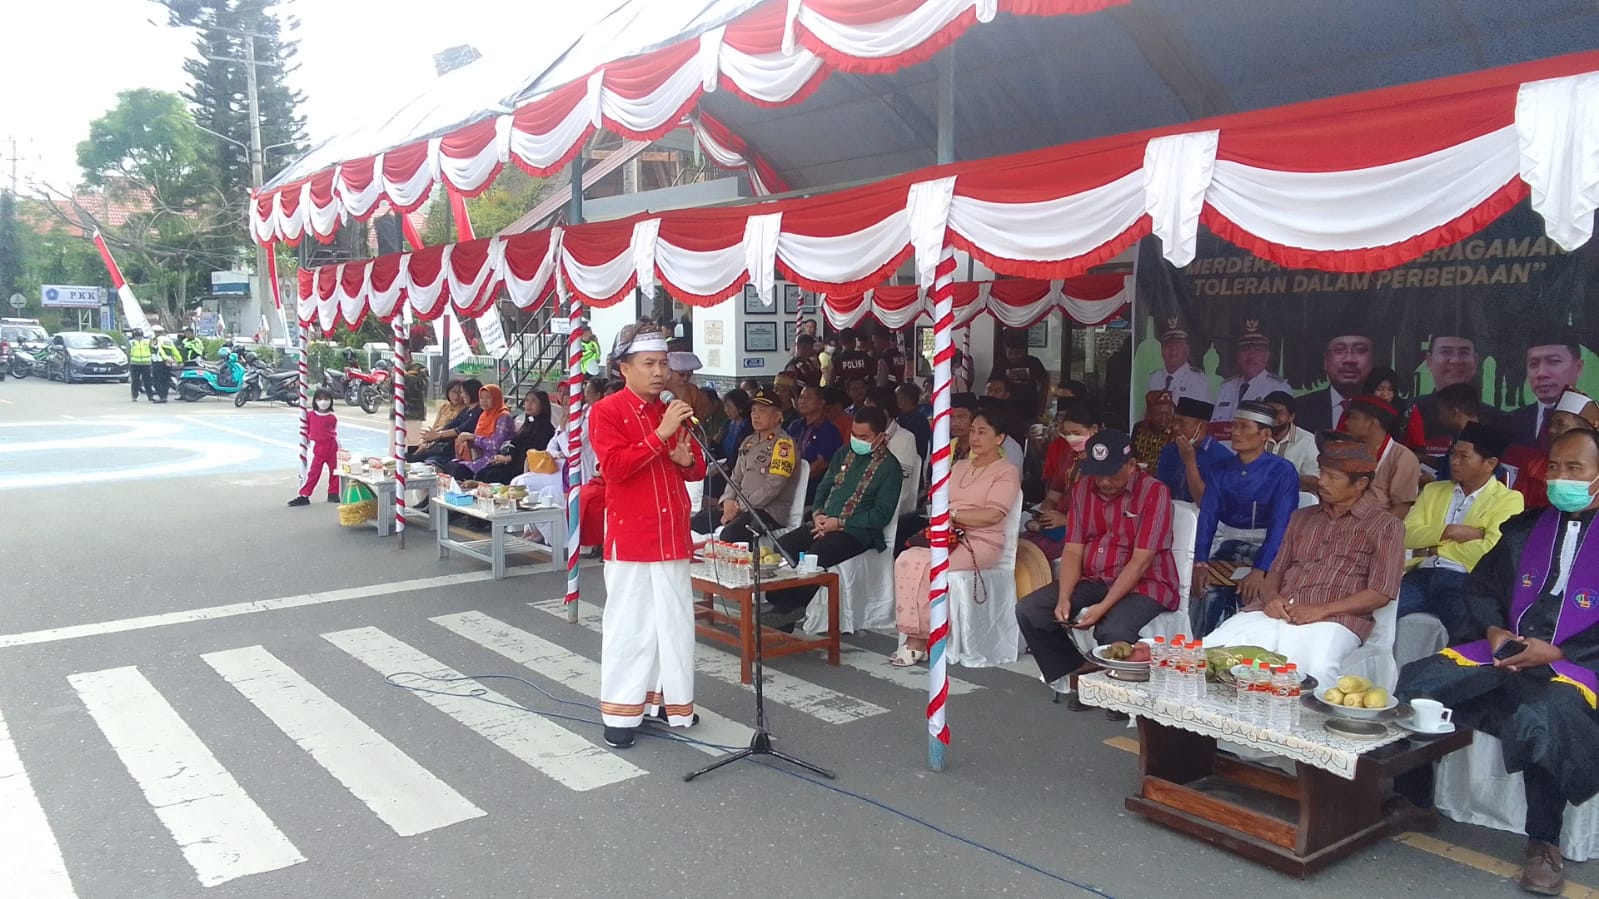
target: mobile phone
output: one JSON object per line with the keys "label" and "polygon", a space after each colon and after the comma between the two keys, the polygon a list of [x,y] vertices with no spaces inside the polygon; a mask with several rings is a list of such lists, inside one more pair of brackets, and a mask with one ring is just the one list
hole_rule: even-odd
{"label": "mobile phone", "polygon": [[1519,654],[1528,648],[1526,643],[1518,640],[1510,640],[1502,644],[1500,648],[1493,654],[1493,658],[1497,660],[1503,660]]}
{"label": "mobile phone", "polygon": [[1253,569],[1251,566],[1236,567],[1229,576],[1229,579],[1235,582],[1240,581],[1252,573]]}

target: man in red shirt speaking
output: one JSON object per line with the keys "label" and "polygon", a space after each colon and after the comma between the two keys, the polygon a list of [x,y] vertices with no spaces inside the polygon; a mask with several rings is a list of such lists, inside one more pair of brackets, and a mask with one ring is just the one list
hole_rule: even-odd
{"label": "man in red shirt speaking", "polygon": [[685,482],[704,480],[706,468],[702,452],[686,430],[694,411],[683,400],[661,401],[669,376],[666,331],[647,321],[623,328],[612,351],[626,388],[595,403],[589,414],[590,438],[607,485],[604,550],[607,597],[603,617],[600,702],[606,743],[618,748],[631,745],[646,712],[674,726],[694,724],[693,689],[695,638],[690,570],[690,503]]}

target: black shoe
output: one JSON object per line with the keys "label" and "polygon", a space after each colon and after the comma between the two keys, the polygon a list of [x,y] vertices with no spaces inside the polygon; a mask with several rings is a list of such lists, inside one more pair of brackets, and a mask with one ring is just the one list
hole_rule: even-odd
{"label": "black shoe", "polygon": [[1126,713],[1110,709],[1106,709],[1104,713],[1106,719],[1111,721],[1122,722],[1128,721],[1130,716]]}
{"label": "black shoe", "polygon": [[1076,692],[1070,692],[1066,694],[1066,704],[1069,710],[1076,712],[1081,712],[1095,710],[1099,707],[1087,705],[1080,700]]}
{"label": "black shoe", "polygon": [[310,503],[310,499],[305,496],[297,496],[289,501],[288,501],[287,505],[291,507],[297,507],[308,506]]}
{"label": "black shoe", "polygon": [[801,605],[787,609],[783,609],[767,604],[761,611],[762,622],[763,626],[781,630],[786,629],[791,632],[794,626],[805,618],[808,605]]}
{"label": "black shoe", "polygon": [[[669,724],[669,718],[664,708],[660,708],[654,716],[645,718],[645,723],[660,722],[664,724]],[[698,713],[694,713],[690,727],[700,724],[700,717]]]}
{"label": "black shoe", "polygon": [[328,494],[326,498],[328,503],[339,503],[340,499],[338,495],[334,494]]}
{"label": "black shoe", "polygon": [[603,732],[603,738],[608,745],[617,748],[623,748],[633,745],[635,738],[635,728],[611,727],[606,725]]}

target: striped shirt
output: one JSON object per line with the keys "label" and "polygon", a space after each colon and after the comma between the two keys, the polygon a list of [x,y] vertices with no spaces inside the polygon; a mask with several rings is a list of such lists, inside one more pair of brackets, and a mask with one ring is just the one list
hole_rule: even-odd
{"label": "striped shirt", "polygon": [[1096,489],[1092,478],[1082,477],[1072,488],[1066,528],[1065,544],[1083,546],[1082,579],[1110,585],[1130,561],[1135,550],[1154,550],[1154,558],[1132,591],[1150,597],[1169,610],[1177,610],[1180,601],[1179,580],[1176,563],[1171,551],[1173,510],[1170,492],[1158,479],[1135,470],[1122,493],[1107,498]]}
{"label": "striped shirt", "polygon": [[[1297,605],[1319,605],[1343,599],[1365,590],[1373,590],[1392,600],[1398,596],[1404,561],[1405,526],[1368,490],[1349,511],[1339,514],[1327,503],[1298,510],[1291,518],[1274,567],[1282,572],[1281,595]],[[1365,642],[1376,623],[1371,615],[1339,615],[1328,619],[1344,626]],[[1263,610],[1264,602],[1250,604],[1244,611]]]}
{"label": "striped shirt", "polygon": [[688,559],[692,552],[689,523],[692,510],[685,483],[704,479],[707,470],[699,445],[689,442],[694,463],[688,468],[679,467],[669,457],[672,448],[656,435],[666,407],[659,399],[646,400],[628,388],[597,402],[588,413],[589,435],[606,485],[604,558],[632,562],[653,562]]}

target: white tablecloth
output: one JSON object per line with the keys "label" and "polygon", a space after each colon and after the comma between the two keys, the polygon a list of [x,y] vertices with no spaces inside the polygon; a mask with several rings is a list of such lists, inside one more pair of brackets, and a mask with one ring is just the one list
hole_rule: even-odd
{"label": "white tablecloth", "polygon": [[1328,716],[1302,706],[1300,727],[1286,733],[1239,721],[1233,716],[1232,700],[1236,691],[1229,685],[1209,685],[1206,700],[1197,706],[1154,699],[1147,683],[1117,681],[1102,672],[1078,678],[1078,698],[1085,704],[1112,709],[1199,734],[1248,746],[1254,749],[1302,762],[1352,780],[1361,754],[1407,737],[1406,732],[1389,724],[1387,736],[1371,741],[1352,740],[1336,736],[1321,726]]}

